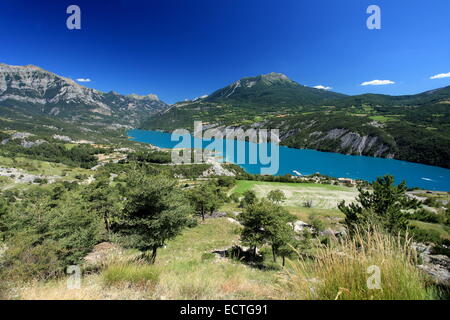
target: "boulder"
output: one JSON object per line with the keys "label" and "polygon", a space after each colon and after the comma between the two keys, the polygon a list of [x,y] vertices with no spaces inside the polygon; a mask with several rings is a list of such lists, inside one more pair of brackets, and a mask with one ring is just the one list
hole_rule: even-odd
{"label": "boulder", "polygon": [[450,287],[450,257],[443,255],[433,255],[432,251],[434,244],[413,243],[413,247],[417,252],[421,260],[422,264],[417,267],[429,275],[430,275],[436,284],[445,286]]}

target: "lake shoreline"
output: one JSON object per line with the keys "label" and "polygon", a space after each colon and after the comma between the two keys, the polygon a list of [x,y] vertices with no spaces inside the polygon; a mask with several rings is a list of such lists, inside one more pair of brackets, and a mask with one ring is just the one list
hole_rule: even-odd
{"label": "lake shoreline", "polygon": [[[295,171],[302,173],[302,176],[308,176],[318,173],[326,176],[344,178],[372,182],[376,177],[388,174],[394,175],[399,182],[405,180],[410,188],[417,187],[424,190],[437,191],[445,192],[450,190],[450,170],[445,168],[433,166],[400,160],[356,155],[350,155],[307,149],[297,149],[281,145],[279,146],[280,158],[280,170],[276,176],[289,174],[296,176]],[[134,129],[126,132],[130,140],[153,145],[162,149],[171,149],[179,142],[174,142],[170,140],[170,133],[159,130],[152,131],[148,130]],[[249,173],[257,174],[261,166],[235,163]],[[203,140],[203,143],[209,144],[212,142]],[[234,163],[228,159],[224,156],[227,162]],[[244,142],[247,147],[248,142]]]}

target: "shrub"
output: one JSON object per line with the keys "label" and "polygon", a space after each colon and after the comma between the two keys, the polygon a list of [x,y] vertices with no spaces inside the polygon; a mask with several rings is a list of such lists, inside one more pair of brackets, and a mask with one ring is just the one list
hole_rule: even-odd
{"label": "shrub", "polygon": [[57,252],[58,249],[53,242],[47,241],[40,243],[36,243],[36,236],[22,233],[10,239],[7,244],[7,250],[4,252],[0,266],[1,273],[0,278],[18,281],[25,281],[33,279],[42,280],[46,280],[63,273],[63,266],[58,259]]}
{"label": "shrub", "polygon": [[435,230],[425,230],[415,226],[411,226],[410,228],[410,232],[413,239],[418,242],[431,242],[436,244],[440,244],[442,241],[442,239],[439,232]]}
{"label": "shrub", "polygon": [[431,207],[433,207],[438,208],[442,206],[442,203],[441,203],[435,199],[431,198],[427,198],[423,203],[428,206]]}
{"label": "shrub", "polygon": [[318,217],[314,215],[310,215],[309,220],[312,227],[319,232],[323,231],[325,228],[323,221],[318,218]]}
{"label": "shrub", "polygon": [[231,177],[223,176],[225,177],[220,177],[217,179],[217,183],[219,187],[221,187],[230,188],[235,186],[236,182],[235,178]]}
{"label": "shrub", "polygon": [[235,203],[239,203],[240,199],[239,194],[235,192],[233,193],[229,196],[229,199]]}
{"label": "shrub", "polygon": [[305,202],[304,200],[303,206],[306,208],[312,208],[313,205],[312,200],[306,200]]}
{"label": "shrub", "polygon": [[[354,237],[341,240],[334,247],[319,248],[314,261],[303,259],[291,263],[292,267],[287,273],[286,284],[289,288],[290,298],[299,299],[338,300],[399,300],[432,299],[434,296],[432,292],[426,288],[420,272],[414,265],[416,257],[415,253],[409,246],[410,240],[402,241],[400,237],[396,237],[376,231],[371,232],[366,230],[356,229]],[[369,289],[367,283],[369,278],[373,273],[368,271],[369,266],[377,266],[381,272],[381,290]]]}
{"label": "shrub", "polygon": [[413,214],[411,215],[411,219],[425,222],[434,223],[444,223],[444,216],[436,213],[434,213],[425,209],[420,209]]}
{"label": "shrub", "polygon": [[101,276],[104,284],[108,286],[136,286],[150,288],[154,288],[157,284],[159,282],[160,272],[155,266],[146,264],[117,264],[110,266],[102,272]]}

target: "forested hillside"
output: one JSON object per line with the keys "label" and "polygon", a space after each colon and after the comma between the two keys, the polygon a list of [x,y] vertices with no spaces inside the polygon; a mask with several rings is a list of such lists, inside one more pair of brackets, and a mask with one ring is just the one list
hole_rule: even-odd
{"label": "forested hillside", "polygon": [[449,168],[450,150],[450,86],[415,95],[403,96],[394,96],[370,94],[355,96],[345,96],[323,90],[305,87],[294,82],[282,75],[271,74],[264,76],[243,79],[214,93],[208,97],[175,104],[169,109],[150,118],[141,125],[142,129],[172,130],[179,128],[192,129],[194,121],[202,121],[208,127],[224,128],[228,126],[247,128],[280,128],[281,143],[294,148],[308,148],[324,151],[392,158]]}

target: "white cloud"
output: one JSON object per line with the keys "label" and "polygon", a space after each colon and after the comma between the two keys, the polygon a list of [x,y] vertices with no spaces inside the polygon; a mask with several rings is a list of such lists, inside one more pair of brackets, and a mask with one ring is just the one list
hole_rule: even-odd
{"label": "white cloud", "polygon": [[202,95],[202,96],[194,98],[192,101],[198,101],[196,100],[204,99],[208,97],[208,95]]}
{"label": "white cloud", "polygon": [[395,84],[395,82],[390,80],[371,80],[373,81],[368,81],[361,83],[362,86],[373,85],[384,85]]}
{"label": "white cloud", "polygon": [[324,90],[331,90],[332,88],[332,87],[320,85],[316,85],[318,86],[314,86],[313,88]]}
{"label": "white cloud", "polygon": [[435,75],[430,77],[430,79],[438,79],[450,77],[450,72],[446,73],[443,73]]}
{"label": "white cloud", "polygon": [[78,82],[91,82],[91,79],[87,78],[79,78],[75,80]]}

